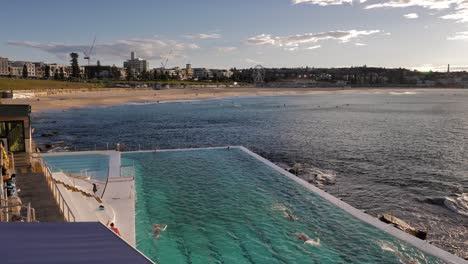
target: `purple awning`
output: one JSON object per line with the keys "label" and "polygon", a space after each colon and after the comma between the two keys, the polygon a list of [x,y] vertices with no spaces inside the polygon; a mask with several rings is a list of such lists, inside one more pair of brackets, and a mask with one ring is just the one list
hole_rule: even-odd
{"label": "purple awning", "polygon": [[152,263],[135,249],[130,246],[102,224],[95,222],[87,223],[0,223],[0,240],[1,250],[0,263],[45,263],[49,264],[54,263],[96,263],[100,264],[109,263],[116,264],[123,263]]}

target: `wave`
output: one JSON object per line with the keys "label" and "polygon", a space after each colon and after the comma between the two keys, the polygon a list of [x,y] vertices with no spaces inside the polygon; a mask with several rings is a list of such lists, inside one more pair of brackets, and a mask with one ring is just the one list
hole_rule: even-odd
{"label": "wave", "polygon": [[317,167],[312,166],[304,169],[303,173],[299,174],[299,177],[309,182],[320,186],[327,185],[332,185],[336,183],[336,172],[331,170],[325,170],[317,168]]}
{"label": "wave", "polygon": [[413,95],[418,94],[414,92],[404,91],[406,92],[389,92],[390,95]]}
{"label": "wave", "polygon": [[331,170],[327,170],[321,169],[311,165],[305,166],[299,163],[295,164],[291,167],[284,163],[277,163],[278,166],[294,174],[304,180],[312,184],[321,186],[326,185],[332,185],[336,183],[336,172]]}
{"label": "wave", "polygon": [[175,103],[183,103],[196,102],[203,101],[203,99],[182,99],[178,100],[160,100],[142,101],[132,101],[124,103],[122,104],[125,105],[154,105],[158,104]]}
{"label": "wave", "polygon": [[448,197],[444,197],[428,198],[424,199],[424,202],[441,206],[443,206],[452,211],[460,215],[467,216],[468,218],[468,193],[463,193],[461,194],[455,194],[454,196]]}

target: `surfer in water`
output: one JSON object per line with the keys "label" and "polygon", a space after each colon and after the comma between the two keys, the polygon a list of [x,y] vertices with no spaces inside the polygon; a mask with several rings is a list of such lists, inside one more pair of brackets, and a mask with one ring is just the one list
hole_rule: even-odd
{"label": "surfer in water", "polygon": [[297,235],[297,238],[302,241],[304,241],[304,244],[307,244],[313,246],[319,246],[320,244],[320,239],[308,239],[310,238],[306,235],[302,233],[301,233]]}
{"label": "surfer in water", "polygon": [[154,235],[156,239],[158,239],[162,230],[163,233],[167,228],[167,224],[155,224],[154,227]]}

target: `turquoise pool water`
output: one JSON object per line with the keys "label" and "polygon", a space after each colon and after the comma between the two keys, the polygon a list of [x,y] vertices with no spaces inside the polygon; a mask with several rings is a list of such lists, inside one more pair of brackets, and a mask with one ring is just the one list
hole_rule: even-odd
{"label": "turquoise pool water", "polygon": [[[137,192],[136,213],[136,230],[137,248],[159,264],[180,263],[359,263],[409,263],[412,259],[418,263],[444,263],[434,257],[427,255],[414,247],[355,218],[239,149],[227,150],[212,150],[183,151],[150,153],[128,153],[122,154],[123,165],[136,164],[136,188]],[[155,239],[152,228],[155,223],[169,224],[167,230],[161,233],[160,239]],[[300,232],[313,239],[320,239],[320,245],[316,246],[305,244],[296,237]],[[298,221],[291,221],[283,216],[284,209],[296,217]]]}
{"label": "turquoise pool water", "polygon": [[53,173],[60,170],[77,175],[85,175],[90,176],[92,180],[106,181],[108,175],[109,161],[109,156],[105,155],[89,154],[85,154],[81,155],[74,155],[52,156],[48,156],[42,157],[44,161],[52,166]]}

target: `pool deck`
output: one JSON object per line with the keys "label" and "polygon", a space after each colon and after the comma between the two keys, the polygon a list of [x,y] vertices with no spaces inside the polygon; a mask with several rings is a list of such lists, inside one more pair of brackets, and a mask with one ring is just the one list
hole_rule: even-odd
{"label": "pool deck", "polygon": [[[44,157],[59,156],[92,155],[105,155],[109,156],[109,172],[107,185],[102,198],[103,203],[106,208],[106,213],[97,210],[99,203],[94,199],[88,198],[68,190],[62,186],[59,186],[61,192],[64,193],[65,198],[72,208],[71,209],[75,214],[78,221],[98,221],[107,225],[107,221],[114,222],[121,234],[123,239],[132,246],[136,247],[135,228],[135,205],[134,178],[122,178],[120,175],[120,169],[121,163],[120,156],[120,152],[114,151],[85,151],[83,152],[70,152],[48,153],[40,154]],[[53,177],[62,181],[66,181],[67,176],[60,172],[53,173]],[[92,194],[89,183],[87,188],[83,187],[79,183],[75,185]],[[72,183],[75,184],[76,180]]]}
{"label": "pool deck", "polygon": [[[42,155],[47,156],[80,155],[101,154],[110,156],[109,173],[109,177],[107,187],[103,199],[105,203],[111,206],[114,212],[114,221],[116,225],[120,230],[124,239],[132,246],[136,247],[135,228],[135,201],[134,178],[124,178],[120,177],[120,152],[112,151],[89,151],[86,152],[48,153]],[[448,263],[459,264],[468,264],[468,261],[464,260],[425,241],[421,240],[394,227],[393,225],[384,223],[372,216],[356,208],[307,182],[283,169],[275,164],[244,147],[240,146],[230,146],[231,149],[239,149],[278,172],[299,184],[360,220],[369,224],[389,234],[410,244],[424,252],[439,258]],[[123,152],[124,153],[143,153],[160,152],[191,151],[217,149],[225,149],[228,147],[210,147],[206,148],[178,149]]]}

